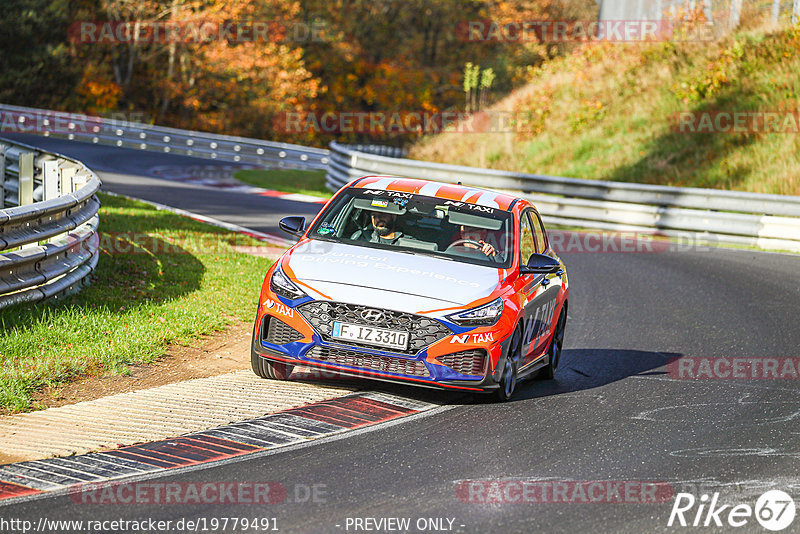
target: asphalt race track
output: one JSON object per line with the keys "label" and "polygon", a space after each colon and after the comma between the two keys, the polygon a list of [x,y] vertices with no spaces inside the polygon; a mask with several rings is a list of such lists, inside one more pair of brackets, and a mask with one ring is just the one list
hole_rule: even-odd
{"label": "asphalt race track", "polygon": [[161,179],[154,170],[163,167],[199,166],[212,168],[232,165],[232,163],[170,154],[111,148],[103,146],[23,134],[2,134],[0,136],[60,153],[80,160],[97,173],[103,181],[103,190],[161,203],[220,219],[235,224],[268,233],[279,234],[278,221],[287,214],[313,216],[319,211],[319,205],[247,194],[231,191],[193,186],[179,181]]}
{"label": "asphalt race track", "polygon": [[[800,497],[800,378],[784,374],[785,379],[682,379],[664,367],[672,358],[708,358],[728,365],[735,359],[796,358],[800,357],[800,256],[686,246],[667,251],[636,253],[564,253],[572,287],[565,350],[555,382],[524,382],[512,403],[494,404],[480,397],[449,398],[446,406],[412,418],[296,448],[167,474],[148,482],[274,481],[286,488],[286,498],[273,504],[221,504],[95,505],[78,503],[68,495],[48,496],[0,507],[0,517],[29,519],[160,520],[243,518],[273,518],[280,532],[331,532],[398,531],[389,518],[409,519],[409,532],[668,532],[721,531],[710,527],[667,527],[677,492],[691,493],[699,502],[684,515],[688,523],[695,520],[701,496],[719,493],[718,505],[755,504],[766,490],[781,490]],[[107,190],[156,201],[264,231],[276,232],[278,218],[290,214],[314,214],[316,205],[200,188],[155,178],[147,170],[158,165],[198,165],[193,158],[116,149],[27,136],[14,137],[79,158],[99,173]],[[719,515],[727,531],[764,532],[754,516],[737,530],[726,524],[730,507]],[[391,393],[429,398],[430,392],[389,385]],[[636,490],[657,483],[655,498],[645,498]],[[583,492],[591,481],[603,481],[603,491]],[[799,517],[783,532],[800,532]],[[520,488],[540,488],[524,495]],[[243,532],[229,526],[224,532]]]}

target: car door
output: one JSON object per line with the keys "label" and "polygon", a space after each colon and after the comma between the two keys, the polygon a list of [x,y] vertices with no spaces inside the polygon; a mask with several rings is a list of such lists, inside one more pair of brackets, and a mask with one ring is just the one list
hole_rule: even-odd
{"label": "car door", "polygon": [[[520,370],[525,366],[534,362],[542,355],[546,347],[561,285],[553,280],[559,276],[553,272],[548,274],[530,274],[522,275],[524,284],[522,287],[524,311],[524,321],[522,359],[520,366]],[[547,249],[547,241],[541,221],[535,210],[529,208],[522,213],[520,221],[520,266],[525,264],[532,253],[545,253]]]}

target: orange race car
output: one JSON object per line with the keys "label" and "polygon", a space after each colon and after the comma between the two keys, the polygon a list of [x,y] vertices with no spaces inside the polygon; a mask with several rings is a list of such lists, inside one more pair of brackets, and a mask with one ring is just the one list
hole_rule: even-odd
{"label": "orange race car", "polygon": [[551,379],[558,366],[564,337],[569,292],[566,267],[550,246],[538,211],[526,200],[502,193],[451,184],[388,176],[366,176],[345,185],[307,226],[303,217],[285,217],[280,228],[300,238],[267,272],[261,291],[252,344],[252,368],[260,377],[286,379],[296,364],[370,378],[428,386],[475,391],[495,391],[501,400],[510,400],[518,380],[535,374]]}

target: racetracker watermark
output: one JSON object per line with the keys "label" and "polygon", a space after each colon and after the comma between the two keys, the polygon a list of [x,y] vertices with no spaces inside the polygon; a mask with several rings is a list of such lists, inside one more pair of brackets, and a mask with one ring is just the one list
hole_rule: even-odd
{"label": "racetracker watermark", "polygon": [[464,503],[477,504],[551,504],[555,503],[576,504],[604,503],[609,504],[641,504],[664,503],[670,501],[674,494],[672,486],[668,482],[650,481],[620,480],[565,481],[520,479],[522,480],[467,480],[459,482],[456,488],[457,498]]}
{"label": "racetracker watermark", "polygon": [[551,230],[548,234],[549,243],[556,253],[660,253],[690,251],[710,251],[708,235],[685,235],[681,237],[671,238],[657,232],[587,230],[583,231]]}
{"label": "racetracker watermark", "polygon": [[708,111],[686,111],[676,114],[672,119],[674,132],[686,134],[707,133],[715,133],[738,134],[742,133],[759,134],[771,133],[794,134],[800,133],[800,111],[737,111],[712,110]]}
{"label": "racetracker watermark", "polygon": [[686,25],[682,21],[660,20],[575,20],[565,21],[543,20],[482,20],[459,21],[456,26],[456,34],[459,39],[466,42],[495,42],[518,43],[534,42],[541,43],[576,43],[595,42],[630,43],[662,41],[694,41],[706,42],[714,39],[713,27],[707,24]]}
{"label": "racetracker watermark", "polygon": [[243,235],[238,233],[220,234],[197,232],[186,232],[175,238],[140,232],[125,232],[115,233],[99,232],[99,239],[100,248],[104,254],[115,255],[140,254],[155,255],[188,254],[197,252],[208,253],[228,253],[234,251],[255,255],[262,255],[286,250],[274,247],[253,245],[254,238],[247,235]]}
{"label": "racetracker watermark", "polygon": [[113,135],[120,135],[124,129],[132,126],[141,127],[151,121],[151,116],[144,112],[117,112],[109,114],[108,118],[92,116],[85,114],[50,111],[38,112],[24,112],[0,110],[0,132],[7,133],[17,133],[43,135],[100,134],[104,131]]}
{"label": "racetracker watermark", "polygon": [[165,482],[144,481],[127,483],[116,482],[88,483],[72,487],[69,492],[70,498],[75,504],[96,505],[191,505],[197,504],[272,505],[288,502],[295,503],[325,503],[327,499],[327,486],[323,484],[297,484],[288,488],[282,483],[273,481],[263,482],[230,482],[218,481],[196,482]]}
{"label": "racetracker watermark", "polygon": [[[235,233],[223,235],[199,232],[184,232],[176,238],[141,232],[99,232],[100,249],[106,254],[113,255],[142,254],[187,254],[196,252],[211,253],[225,253],[233,251],[259,256],[284,252],[284,248],[253,243],[259,237]],[[548,233],[549,245],[557,254],[568,253],[591,253],[596,254],[706,252],[710,250],[709,236],[703,235],[669,238],[658,233],[591,230],[583,231],[552,230]],[[333,243],[327,241],[313,240],[298,257],[298,261],[349,265],[355,267],[395,270],[399,267],[388,265],[387,258],[379,255],[333,253]],[[510,236],[506,234],[486,236],[484,241],[499,250],[506,250]],[[440,276],[432,272],[430,276]]]}
{"label": "racetracker watermark", "polygon": [[309,111],[281,112],[275,116],[273,125],[276,132],[295,134],[343,134],[348,133],[378,135],[407,134],[427,135],[445,132],[458,133],[522,133],[530,130],[532,122],[533,112],[485,111],[473,113],[449,111],[437,112],[411,110],[386,112],[368,111]]}
{"label": "racetracker watermark", "polygon": [[800,379],[800,357],[720,357],[716,358],[706,357],[683,357],[670,360],[666,366],[668,376],[673,379],[694,380],[794,380]]}
{"label": "racetracker watermark", "polygon": [[78,21],[71,24],[68,30],[69,41],[75,44],[169,44],[173,43],[190,44],[200,44],[218,42],[233,44],[245,43],[330,42],[332,35],[328,30],[327,24],[321,20],[314,20],[310,22],[281,20],[235,21],[195,20],[147,21],[143,20],[121,21]]}
{"label": "racetracker watermark", "polygon": [[274,517],[251,516],[247,517],[229,516],[214,516],[182,517],[166,520],[143,518],[132,520],[118,518],[101,520],[85,519],[60,519],[41,516],[35,521],[25,519],[0,517],[0,532],[9,534],[37,532],[42,533],[57,533],[74,532],[100,534],[109,533],[134,533],[145,532],[150,533],[161,532],[165,533],[208,532],[263,532],[280,530],[278,519]]}

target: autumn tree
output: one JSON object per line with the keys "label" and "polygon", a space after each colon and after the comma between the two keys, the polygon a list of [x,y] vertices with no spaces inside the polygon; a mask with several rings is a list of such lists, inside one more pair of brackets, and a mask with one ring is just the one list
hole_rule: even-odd
{"label": "autumn tree", "polygon": [[[5,0],[0,32],[0,101],[99,114],[121,111],[143,112],[158,124],[322,145],[334,138],[350,141],[406,142],[411,136],[374,139],[358,131],[333,135],[312,131],[290,132],[276,128],[275,118],[288,111],[315,113],[327,111],[423,111],[464,110],[462,69],[467,62],[481,67],[480,106],[491,105],[492,94],[502,94],[525,82],[530,68],[563,51],[564,46],[532,41],[466,39],[460,28],[469,21],[569,20],[597,15],[594,0],[237,0]],[[151,38],[138,31],[149,24],[170,24],[186,27],[203,23],[235,26],[259,21],[270,23],[267,38],[239,38],[223,31],[209,39],[199,39],[189,33],[178,38]],[[80,41],[70,37],[70,29],[82,21],[103,21],[132,28],[127,38]],[[296,30],[321,27],[320,33],[298,34]]]}

